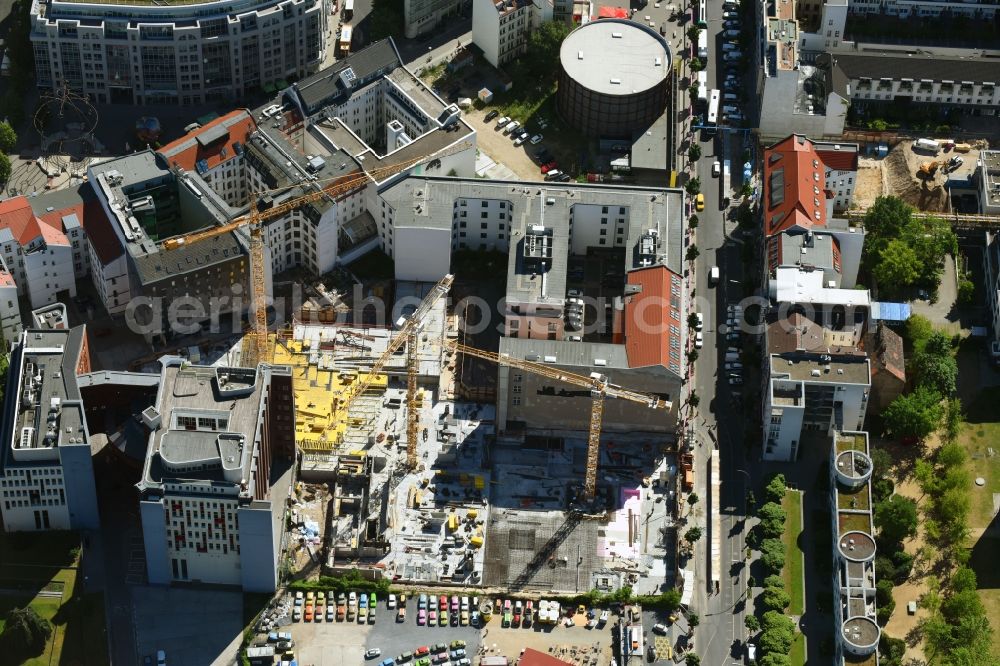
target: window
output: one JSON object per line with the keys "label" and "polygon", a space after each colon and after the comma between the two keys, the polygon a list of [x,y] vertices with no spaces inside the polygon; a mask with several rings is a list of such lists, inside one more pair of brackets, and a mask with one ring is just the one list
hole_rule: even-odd
{"label": "window", "polygon": [[514,406],[518,406],[521,404],[521,400],[520,396],[514,396],[512,400],[512,405]]}

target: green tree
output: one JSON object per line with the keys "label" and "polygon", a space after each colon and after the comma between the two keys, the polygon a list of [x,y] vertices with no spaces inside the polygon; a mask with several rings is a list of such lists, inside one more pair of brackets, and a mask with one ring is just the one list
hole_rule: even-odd
{"label": "green tree", "polygon": [[791,666],[791,660],[788,655],[775,652],[771,652],[762,656],[757,662],[758,666]]}
{"label": "green tree", "polygon": [[899,237],[906,226],[911,220],[913,209],[900,198],[893,196],[879,196],[867,210],[864,219],[864,226],[866,233],[866,251],[872,251],[879,255],[883,247],[889,240]]}
{"label": "green tree", "polygon": [[758,619],[755,615],[749,614],[745,616],[744,623],[748,631],[752,632],[756,632],[760,630],[760,623]]}
{"label": "green tree", "polygon": [[784,588],[784,580],[781,575],[773,574],[770,575],[766,576],[762,583],[762,587],[768,588],[766,587]]}
{"label": "green tree", "polygon": [[941,613],[949,623],[956,624],[963,618],[985,615],[985,610],[981,600],[975,589],[971,589],[953,593],[942,601],[941,608]]}
{"label": "green tree", "polygon": [[390,36],[399,36],[404,30],[404,5],[403,0],[373,0],[371,10],[368,17],[368,36],[369,42],[378,41]]}
{"label": "green tree", "polygon": [[10,178],[12,171],[12,166],[9,157],[4,153],[0,152],[0,183],[6,183]]}
{"label": "green tree", "polygon": [[934,333],[933,325],[925,316],[914,314],[907,320],[906,324],[904,337],[910,344],[914,351],[918,351],[922,350],[925,343]]}
{"label": "green tree", "polygon": [[780,537],[784,530],[787,517],[786,513],[779,503],[769,502],[761,506],[757,514],[760,520],[759,527],[761,534],[764,538],[775,538]]}
{"label": "green tree", "polygon": [[702,531],[700,527],[695,526],[688,529],[684,534],[684,538],[688,543],[693,544],[702,538]]}
{"label": "green tree", "polygon": [[888,500],[875,507],[874,522],[879,531],[879,535],[888,543],[898,543],[916,533],[917,521],[917,514],[916,503],[911,499],[899,495],[895,495]]}
{"label": "green tree", "polygon": [[881,635],[878,649],[881,657],[880,663],[884,666],[901,666],[903,657],[905,656],[906,644],[904,640],[891,637],[884,632]]}
{"label": "green tree", "polygon": [[688,248],[686,252],[685,257],[687,261],[694,261],[700,255],[700,251],[696,245],[692,244]]}
{"label": "green tree", "polygon": [[894,239],[888,243],[882,251],[872,272],[881,289],[888,293],[898,293],[902,290],[913,285],[920,275],[920,269],[919,260],[915,250],[902,239]]}
{"label": "green tree", "polygon": [[42,652],[52,632],[52,627],[51,623],[38,615],[34,609],[29,606],[24,608],[14,608],[7,613],[6,622],[0,637],[0,644],[8,651],[20,656],[36,655]]}
{"label": "green tree", "polygon": [[689,62],[689,67],[692,72],[699,72],[705,68],[705,64],[701,59],[697,57],[692,57]]}
{"label": "green tree", "polygon": [[685,656],[685,666],[700,666],[700,657],[696,653],[692,652],[688,652]]}
{"label": "green tree", "polygon": [[770,610],[765,612],[762,617],[762,632],[759,637],[758,644],[759,649],[764,655],[775,654],[787,655],[794,638],[795,629],[793,621],[783,614],[777,611]]}
{"label": "green tree", "polygon": [[744,198],[749,197],[753,192],[753,187],[749,181],[744,181],[741,187],[740,192],[740,196]]}
{"label": "green tree", "polygon": [[760,596],[761,602],[765,609],[782,611],[790,605],[790,595],[784,589],[772,587],[765,588]]}
{"label": "green tree", "polygon": [[688,226],[690,229],[694,229],[698,227],[699,222],[699,218],[697,214],[692,214],[689,219]]}
{"label": "green tree", "polygon": [[689,395],[687,402],[690,406],[694,408],[698,407],[700,403],[700,397],[697,393],[693,392]]}
{"label": "green tree", "polygon": [[899,396],[883,411],[883,421],[887,432],[895,436],[902,437],[912,436],[922,440],[935,431],[941,422],[943,411],[941,404],[941,396],[931,388],[919,385],[916,390],[911,393]]}
{"label": "green tree", "polygon": [[779,539],[770,538],[762,540],[760,548],[761,554],[760,561],[767,571],[774,573],[780,572],[784,566],[785,562],[785,552],[783,544]]}
{"label": "green tree", "polygon": [[975,591],[977,587],[977,578],[974,570],[966,566],[962,566],[957,568],[950,578],[949,585],[954,593],[958,593],[970,591]]}
{"label": "green tree", "polygon": [[872,448],[870,452],[873,466],[873,476],[877,478],[887,476],[894,464],[891,454],[883,448]]}
{"label": "green tree", "polygon": [[959,282],[957,298],[959,305],[968,306],[973,304],[975,299],[975,285],[971,280],[963,276]]}
{"label": "green tree", "polygon": [[16,132],[7,120],[0,122],[0,152],[9,153],[15,148],[18,138]]}
{"label": "green tree", "polygon": [[685,188],[688,194],[692,196],[697,195],[700,191],[700,179],[697,177],[692,178],[686,183]]}
{"label": "green tree", "polygon": [[702,29],[695,25],[693,25],[687,29],[687,34],[689,41],[693,42],[697,42]]}
{"label": "green tree", "polygon": [[687,616],[687,620],[689,628],[693,629],[700,625],[700,617],[697,613],[691,612]]}
{"label": "green tree", "polygon": [[528,50],[532,58],[538,57],[545,58],[550,62],[557,62],[561,45],[571,30],[570,26],[561,22],[545,22],[531,32],[528,39]]}
{"label": "green tree", "polygon": [[949,443],[954,443],[957,439],[964,424],[964,415],[960,399],[956,398],[951,398],[945,404],[943,425],[942,428],[945,441]]}
{"label": "green tree", "polygon": [[783,500],[786,490],[786,482],[783,474],[777,474],[770,479],[764,491],[764,502],[770,502],[779,503]]}
{"label": "green tree", "polygon": [[689,160],[692,162],[696,162],[700,159],[702,155],[702,150],[699,144],[694,144],[690,146],[688,153]]}
{"label": "green tree", "polygon": [[935,354],[930,352],[927,345],[924,350],[915,354],[912,360],[912,365],[919,385],[928,386],[943,395],[948,396],[955,394],[958,370],[957,363],[954,357],[949,353],[942,355]]}
{"label": "green tree", "polygon": [[687,502],[692,507],[700,501],[700,497],[695,493],[693,492],[688,495]]}

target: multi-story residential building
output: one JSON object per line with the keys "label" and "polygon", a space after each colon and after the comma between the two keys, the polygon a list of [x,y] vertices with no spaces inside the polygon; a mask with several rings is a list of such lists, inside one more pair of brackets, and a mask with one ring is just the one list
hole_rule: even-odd
{"label": "multi-story residential building", "polygon": [[761,137],[766,140],[787,136],[791,132],[815,137],[838,136],[842,134],[850,99],[848,80],[839,69],[821,60],[805,60],[801,51],[799,40],[799,25],[796,15],[796,4],[792,2],[759,2],[754,5],[757,11],[758,24],[764,26],[752,48],[757,51],[755,62],[761,63],[758,73],[759,125]]}
{"label": "multi-story residential building", "polygon": [[85,328],[81,326],[71,329],[28,329],[23,332],[12,353],[7,381],[0,434],[2,445],[0,452],[0,505],[5,531],[88,529],[99,529],[99,517],[86,416],[76,377],[91,370]]}
{"label": "multi-story residential building", "polygon": [[18,294],[26,299],[34,309],[55,302],[59,293],[66,292],[71,296],[76,296],[76,276],[74,272],[74,256],[79,257],[83,248],[74,248],[68,234],[73,233],[74,241],[78,246],[83,239],[79,221],[73,215],[61,220],[49,218],[42,220],[37,217],[28,198],[22,195],[0,202],[0,253],[18,288]]}
{"label": "multi-story residential building", "polygon": [[[312,202],[266,222],[274,272],[301,266],[319,275],[328,272],[338,263],[346,264],[380,245],[392,255],[393,237],[392,222],[377,199],[378,188],[415,170],[431,174],[474,175],[477,136],[454,105],[446,104],[404,66],[391,39],[380,41],[284,91],[278,101],[279,111],[260,125],[246,149],[251,189],[268,190],[275,204],[318,190],[317,181],[349,184],[344,191]],[[258,116],[263,117],[273,105],[264,107]]]}
{"label": "multi-story residential building", "polygon": [[763,406],[764,456],[766,460],[795,461],[799,453],[803,436],[810,431],[826,433],[841,429],[863,429],[871,383],[870,361],[862,347],[862,338],[870,319],[870,302],[867,290],[831,288],[824,285],[823,271],[794,268],[779,268],[770,283],[770,294],[773,305],[766,322],[765,337],[765,381]]}
{"label": "multi-story residential building", "polygon": [[423,35],[427,35],[436,28],[446,19],[458,15],[467,4],[467,0],[404,0],[404,29],[406,38],[411,39]]}
{"label": "multi-story residential building", "polygon": [[903,341],[899,334],[879,320],[870,325],[864,337],[864,348],[870,359],[871,379],[871,391],[868,404],[868,414],[879,414],[904,391],[906,380]]}
{"label": "multi-story residential building", "polygon": [[979,194],[979,204],[980,212],[987,215],[1000,215],[1000,151],[994,150],[982,150],[980,154],[975,176]]}
{"label": "multi-story residential building", "polygon": [[895,16],[900,18],[919,17],[936,17],[945,12],[953,16],[962,16],[979,21],[992,21],[1000,9],[1000,3],[995,0],[980,0],[976,2],[967,2],[943,0],[850,0],[849,5],[851,14],[873,14]]}
{"label": "multi-story residential building", "polygon": [[[90,166],[88,173],[106,215],[107,228],[98,232],[100,246],[117,244],[121,251],[107,251],[108,264],[93,252],[92,277],[96,289],[109,314],[123,317],[128,309],[130,323],[150,341],[186,331],[170,325],[171,312],[183,301],[196,309],[186,319],[184,326],[240,311],[249,305],[248,276],[248,237],[245,231],[232,232],[167,251],[158,243],[163,239],[227,222],[241,212],[230,206],[196,173],[169,170],[163,158],[148,150]],[[145,299],[130,308],[130,303],[139,296]]]}
{"label": "multi-story residential building", "polygon": [[[519,358],[545,362],[585,375],[595,372],[607,375],[613,383],[653,393],[677,405],[686,362],[687,304],[683,273],[683,240],[684,196],[682,190],[549,183],[509,182],[410,176],[380,191],[380,198],[397,239],[396,249],[386,244],[385,249],[395,260],[397,280],[434,281],[447,272],[452,250],[497,250],[509,254],[500,353]],[[590,415],[590,393],[503,367],[498,369],[498,424],[513,431],[527,423],[533,427],[578,430]],[[605,407],[604,428],[612,430],[635,430],[638,424],[651,431],[672,432],[676,424],[676,410],[652,412],[644,406],[609,400]],[[584,283],[585,266],[602,266],[600,294],[594,282]],[[585,315],[577,318],[571,312],[579,302],[586,302]]]}
{"label": "multi-story residential building", "polygon": [[7,270],[3,263],[2,257],[0,257],[0,331],[2,350],[5,354],[20,337],[23,330],[23,322],[20,311],[17,287],[12,274]]}
{"label": "multi-story residential building", "polygon": [[985,245],[983,255],[984,288],[986,295],[986,304],[990,318],[992,339],[991,346],[991,355],[994,363],[1000,363],[1000,234],[988,230],[985,234]]}
{"label": "multi-story residential building", "polygon": [[764,149],[763,237],[767,256],[765,279],[781,266],[817,267],[825,271],[827,284],[833,282],[834,286],[849,288],[855,286],[861,259],[864,237],[863,229],[851,226],[846,220],[833,217],[838,203],[844,208],[849,208],[856,181],[858,148],[856,144],[837,144],[813,141],[801,135],[792,135]]}
{"label": "multi-story residential building", "polygon": [[829,471],[831,494],[834,568],[833,572],[835,640],[835,666],[863,665],[878,666],[877,648],[881,633],[877,620],[875,563],[876,547],[872,508],[871,477],[873,469],[867,432],[833,431]]}
{"label": "multi-story residential building", "polygon": [[57,89],[64,85],[87,95],[99,103],[190,105],[233,100],[292,78],[301,78],[317,70],[327,49],[329,0],[211,0],[199,3],[164,4],[153,0],[129,0],[125,3],[69,0],[34,0],[31,7],[31,39],[34,49],[36,84],[43,89]]}
{"label": "multi-story residential building", "polygon": [[237,208],[248,205],[247,175],[244,154],[245,147],[257,126],[251,113],[244,109],[237,109],[190,132],[183,137],[158,150],[170,167],[198,173],[211,188],[231,206]]}
{"label": "multi-story residential building", "polygon": [[551,0],[473,0],[473,42],[481,49],[486,60],[495,67],[499,67],[517,58],[526,51],[529,34],[544,22],[553,20],[553,5]]}
{"label": "multi-story residential building", "polygon": [[155,405],[142,412],[143,422],[150,432],[146,459],[138,487],[149,583],[197,582],[241,586],[245,591],[270,592],[277,588],[279,557],[284,539],[285,506],[291,492],[291,461],[294,456],[294,396],[289,366],[262,365],[255,369],[188,365],[182,358],[169,357],[162,360],[161,379]]}

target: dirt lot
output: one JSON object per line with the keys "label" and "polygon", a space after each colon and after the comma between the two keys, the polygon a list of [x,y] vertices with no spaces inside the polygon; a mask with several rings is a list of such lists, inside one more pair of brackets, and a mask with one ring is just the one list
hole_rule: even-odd
{"label": "dirt lot", "polygon": [[[853,203],[857,208],[868,208],[879,195],[892,194],[900,197],[919,210],[944,212],[950,210],[950,200],[944,185],[947,177],[960,177],[974,171],[979,155],[978,149],[962,154],[944,150],[935,157],[929,154],[913,152],[910,141],[905,141],[894,147],[884,159],[863,158],[859,160],[858,174]],[[918,169],[922,163],[933,160],[946,161],[957,155],[962,158],[963,164],[947,176],[940,167],[936,175],[927,179],[917,176]]]}
{"label": "dirt lot", "polygon": [[[540,181],[544,179],[537,164],[530,157],[531,151],[535,150],[540,146],[531,146],[529,142],[519,147],[514,145],[511,139],[500,131],[495,129],[495,119],[489,123],[484,123],[483,120],[489,109],[482,110],[470,109],[463,112],[463,117],[478,133],[477,144],[480,151],[490,156],[493,160],[506,166],[516,173],[521,179]],[[529,126],[529,131],[536,132],[538,128]]]}
{"label": "dirt lot", "polygon": [[490,654],[507,656],[512,662],[517,658],[523,648],[530,648],[547,653],[575,664],[585,664],[588,658],[597,657],[596,664],[609,664],[612,656],[610,623],[603,629],[585,629],[586,617],[580,614],[574,617],[576,626],[568,628],[561,625],[553,627],[535,623],[530,629],[518,628],[501,628],[499,615],[494,615],[487,625],[483,644]]}

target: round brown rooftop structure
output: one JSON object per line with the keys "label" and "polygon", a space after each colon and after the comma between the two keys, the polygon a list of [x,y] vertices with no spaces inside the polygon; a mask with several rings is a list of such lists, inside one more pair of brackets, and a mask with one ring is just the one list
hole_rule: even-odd
{"label": "round brown rooftop structure", "polygon": [[563,119],[586,135],[614,138],[630,138],[635,132],[644,131],[665,111],[668,102],[671,65],[670,50],[665,40],[657,32],[642,24],[622,19],[600,19],[576,28],[563,42],[560,49],[560,66],[556,105]]}

